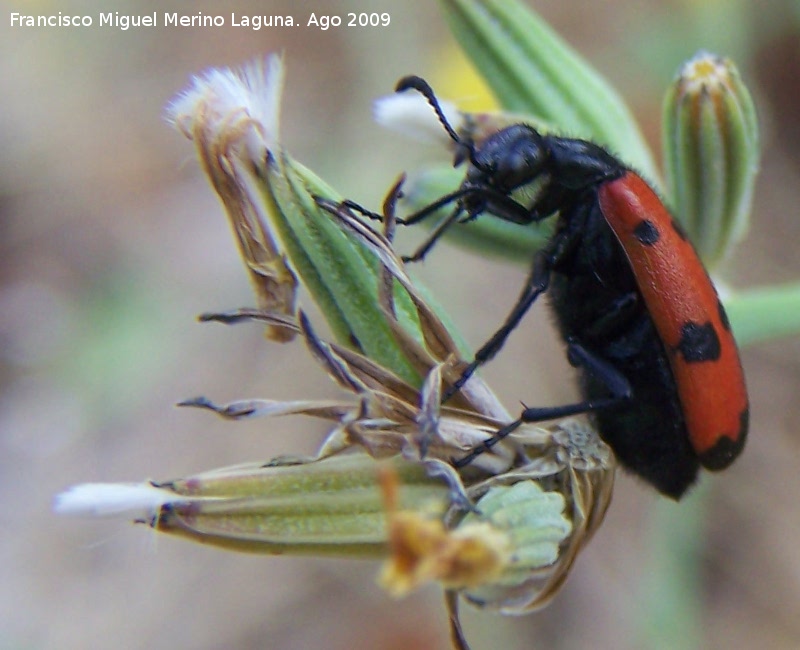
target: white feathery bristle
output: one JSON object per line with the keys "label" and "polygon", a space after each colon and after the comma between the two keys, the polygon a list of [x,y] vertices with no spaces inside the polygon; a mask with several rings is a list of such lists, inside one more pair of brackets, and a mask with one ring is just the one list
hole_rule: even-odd
{"label": "white feathery bristle", "polygon": [[[376,122],[389,129],[423,142],[448,143],[452,142],[433,109],[424,97],[415,93],[397,93],[377,99],[373,104],[373,115]],[[457,132],[463,125],[464,119],[462,113],[451,102],[441,101],[440,106],[449,123]]]}
{"label": "white feathery bristle", "polygon": [[162,506],[179,501],[179,497],[167,490],[145,483],[88,483],[72,486],[55,497],[53,509],[56,513],[71,516],[114,517],[130,518],[135,517],[150,517],[156,515]]}
{"label": "white feathery bristle", "polygon": [[189,86],[175,97],[166,107],[166,119],[192,140],[199,128],[204,137],[211,141],[224,137],[244,140],[250,156],[261,157],[266,149],[272,148],[278,143],[280,106],[284,75],[282,55],[274,54],[262,59],[257,59],[239,69],[225,68],[212,68],[193,78]]}

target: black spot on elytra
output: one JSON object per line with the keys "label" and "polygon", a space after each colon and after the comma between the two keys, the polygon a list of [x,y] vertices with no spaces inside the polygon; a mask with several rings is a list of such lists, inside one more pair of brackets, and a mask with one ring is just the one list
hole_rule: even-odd
{"label": "black spot on elytra", "polygon": [[684,360],[690,363],[698,362],[715,361],[720,357],[721,349],[719,338],[711,322],[701,324],[687,321],[681,328],[681,340],[675,349],[683,356]]}
{"label": "black spot on elytra", "polygon": [[644,245],[653,245],[659,240],[660,235],[655,225],[650,220],[642,220],[636,227],[633,232],[634,235],[638,241]]}
{"label": "black spot on elytra", "polygon": [[718,307],[719,317],[722,324],[726,331],[731,331],[730,321],[729,320],[726,312],[722,304],[718,298]]}
{"label": "black spot on elytra", "polygon": [[731,464],[736,457],[740,454],[746,441],[749,424],[749,408],[745,408],[740,415],[740,429],[735,437],[721,436],[716,444],[710,449],[699,455],[700,462],[706,468],[712,471],[722,470]]}
{"label": "black spot on elytra", "polygon": [[681,239],[685,241],[688,240],[688,236],[686,232],[679,222],[675,219],[671,219],[672,226],[675,231]]}

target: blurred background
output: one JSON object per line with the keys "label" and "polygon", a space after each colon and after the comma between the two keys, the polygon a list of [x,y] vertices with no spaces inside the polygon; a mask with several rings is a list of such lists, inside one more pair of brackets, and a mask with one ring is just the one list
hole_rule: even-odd
{"label": "blurred background", "polygon": [[[390,91],[396,78],[411,72],[426,76],[443,95],[470,100],[467,73],[434,3],[248,1],[191,3],[192,13],[302,16],[365,11],[391,12],[391,26],[372,28],[136,28],[9,28],[9,12],[52,14],[145,13],[190,10],[177,0],[0,2],[0,526],[0,650],[95,648],[349,648],[448,648],[447,619],[435,587],[395,603],[375,585],[376,563],[237,555],[161,536],[121,522],[60,519],[51,514],[52,495],[77,482],[173,478],[216,467],[314,450],[324,430],[308,420],[224,422],[205,412],[175,409],[175,402],[201,393],[219,401],[243,397],[332,397],[337,390],[298,348],[267,343],[257,326],[226,327],[194,321],[200,312],[252,305],[249,287],[221,209],[194,160],[192,145],[163,122],[163,106],[194,74],[209,66],[235,65],[270,51],[285,51],[287,70],[282,138],[293,154],[346,195],[374,207],[400,171],[445,160],[442,153],[382,131],[371,121],[371,99]],[[745,454],[728,472],[705,479],[695,494],[676,506],[621,474],[607,521],[578,561],[561,595],[541,614],[512,619],[464,609],[464,624],[475,648],[800,648],[800,433],[800,339],[778,341],[743,351],[752,404],[751,438]],[[680,63],[702,47],[734,58],[755,94],[763,129],[764,156],[750,235],[724,270],[732,285],[745,287],[800,278],[800,119],[800,2],[787,0],[657,1],[536,0],[532,5],[623,91],[658,151],[661,94]],[[443,245],[419,271],[475,346],[483,342],[513,303],[526,271]],[[485,374],[508,405],[562,403],[574,396],[571,374],[541,310],[536,310]]]}

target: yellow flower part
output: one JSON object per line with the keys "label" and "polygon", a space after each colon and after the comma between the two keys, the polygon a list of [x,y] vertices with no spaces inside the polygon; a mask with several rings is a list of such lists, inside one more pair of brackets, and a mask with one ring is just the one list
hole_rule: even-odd
{"label": "yellow flower part", "polygon": [[441,63],[431,76],[432,81],[443,97],[448,97],[458,101],[459,109],[468,112],[483,112],[500,110],[500,106],[487,84],[464,55],[462,50],[454,43],[450,42],[442,48],[441,53],[434,59]]}

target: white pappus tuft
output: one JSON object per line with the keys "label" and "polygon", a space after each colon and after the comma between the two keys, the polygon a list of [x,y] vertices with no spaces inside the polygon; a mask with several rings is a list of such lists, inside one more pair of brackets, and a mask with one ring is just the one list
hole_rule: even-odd
{"label": "white pappus tuft", "polygon": [[166,107],[166,119],[189,138],[193,140],[200,136],[213,143],[221,138],[230,141],[242,142],[246,145],[249,156],[256,161],[262,159],[265,151],[274,147],[278,143],[280,102],[283,85],[284,71],[282,55],[274,54],[262,59],[257,59],[238,69],[228,68],[212,68],[193,78],[189,86],[175,97]]}
{"label": "white pappus tuft", "polygon": [[[397,93],[376,99],[373,105],[373,117],[378,124],[419,141],[450,144],[451,140],[439,121],[435,113],[424,97],[415,93]],[[463,114],[450,102],[441,101],[440,105],[443,112],[448,121],[456,131],[463,127],[464,121]]]}
{"label": "white pappus tuft", "polygon": [[72,516],[133,518],[138,517],[148,518],[156,515],[164,505],[180,501],[174,493],[147,483],[88,483],[72,486],[55,497],[53,509],[57,514]]}

